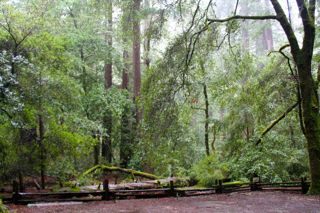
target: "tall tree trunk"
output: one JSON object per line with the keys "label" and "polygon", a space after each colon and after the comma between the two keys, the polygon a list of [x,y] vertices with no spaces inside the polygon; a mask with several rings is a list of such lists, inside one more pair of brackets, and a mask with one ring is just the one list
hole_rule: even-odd
{"label": "tall tree trunk", "polygon": [[[266,20],[267,24],[265,28],[263,30],[262,43],[263,41],[263,47],[265,51],[272,51],[273,49],[274,44],[273,43],[273,37],[272,26],[270,20]],[[265,4],[265,9],[269,14],[270,8],[269,0],[264,0]]]}
{"label": "tall tree trunk", "polygon": [[24,184],[24,154],[22,150],[23,150],[23,146],[24,136],[23,132],[24,130],[25,129],[21,128],[19,130],[19,137],[17,149],[17,153],[19,158],[18,169],[18,174],[19,186],[19,190],[20,192],[24,192],[25,189]]}
{"label": "tall tree trunk", "polygon": [[[262,30],[260,35],[257,37],[256,42],[256,53],[259,55],[265,55],[265,53],[273,50],[273,37],[272,26],[270,20],[264,20],[264,26]],[[264,12],[265,12],[268,14],[269,14],[270,8],[269,0],[260,0],[260,4],[263,8]]]}
{"label": "tall tree trunk", "polygon": [[44,189],[45,189],[45,169],[46,155],[46,151],[44,143],[45,128],[44,127],[44,121],[43,117],[42,112],[38,115],[38,133],[39,133],[38,137],[38,141],[40,149],[40,166],[41,184],[41,188]]}
{"label": "tall tree trunk", "polygon": [[309,192],[312,194],[320,194],[320,124],[319,105],[319,101],[318,97],[317,88],[311,74],[311,64],[305,60],[305,54],[301,54],[298,60],[297,65],[299,75],[302,104],[303,121],[305,128],[305,136],[307,140],[311,175],[311,187]]}
{"label": "tall tree trunk", "polygon": [[125,90],[128,90],[129,82],[129,74],[128,76],[129,68],[129,64],[128,62],[129,58],[129,54],[127,50],[124,50],[123,52],[123,56],[124,66],[122,74],[122,81],[121,88]]}
{"label": "tall tree trunk", "polygon": [[305,1],[297,0],[296,2],[298,6],[304,31],[304,35],[302,48],[299,47],[299,44],[292,28],[281,6],[277,0],[270,0],[277,15],[277,19],[280,23],[286,35],[291,47],[291,53],[296,64],[298,72],[299,84],[302,106],[302,118],[304,126],[305,134],[307,141],[311,178],[311,184],[308,194],[320,194],[320,123],[319,104],[318,87],[312,75],[312,61],[315,37],[315,16],[316,0],[309,0],[308,8]]}
{"label": "tall tree trunk", "polygon": [[263,31],[262,39],[263,45],[263,49],[266,51],[272,51],[273,49],[273,35],[271,25],[269,22],[268,25]]}
{"label": "tall tree trunk", "polygon": [[44,189],[45,189],[45,179],[46,159],[46,151],[44,142],[45,130],[43,112],[43,95],[44,97],[43,90],[43,84],[44,84],[42,76],[42,72],[40,69],[39,76],[39,84],[38,103],[38,113],[37,117],[38,123],[38,128],[37,141],[39,146],[40,156],[40,166],[41,184],[41,188]]}
{"label": "tall tree trunk", "polygon": [[208,98],[207,87],[205,83],[203,85],[203,92],[205,99],[205,141],[206,153],[208,157],[210,155],[209,140],[209,103]]}
{"label": "tall tree trunk", "polygon": [[[132,32],[132,17],[130,13],[132,9],[127,6],[129,5],[126,5],[122,8],[123,12],[123,20],[126,20],[122,24],[121,28],[123,37],[122,36],[124,49],[123,50],[123,62],[124,66],[122,72],[122,79],[121,88],[128,92],[127,95],[128,100],[130,99],[129,95],[129,71],[131,67],[131,63],[132,59],[129,56],[128,46],[130,46],[128,39]],[[120,165],[124,168],[128,167],[132,154],[132,148],[133,144],[132,135],[133,129],[132,131],[131,112],[130,106],[126,105],[123,110],[121,121],[121,129],[120,152]]]}
{"label": "tall tree trunk", "polygon": [[105,81],[105,89],[107,90],[112,87],[112,50],[113,40],[112,36],[113,26],[112,20],[113,22],[113,16],[112,12],[113,9],[112,0],[108,0],[108,1],[106,4],[106,29],[105,40],[108,46],[107,56],[105,62],[105,71],[104,75]]}
{"label": "tall tree trunk", "polygon": [[103,142],[102,143],[102,155],[108,163],[112,163],[112,148],[111,139],[112,119],[111,121],[112,117],[110,116],[105,116],[105,117],[103,120],[103,125],[106,130],[106,134],[102,137]]}
{"label": "tall tree trunk", "polygon": [[99,163],[100,151],[100,142],[99,137],[96,136],[98,136],[96,132],[94,131],[92,132],[92,136],[94,139],[98,139],[99,140],[98,145],[97,143],[94,147],[94,165],[98,165],[100,162]]}
{"label": "tall tree trunk", "polygon": [[19,192],[24,192],[25,190],[24,183],[24,179],[23,174],[21,170],[18,171],[19,186]]}
{"label": "tall tree trunk", "polygon": [[[112,86],[112,34],[113,29],[112,25],[112,21],[113,17],[112,12],[113,8],[112,4],[112,0],[108,0],[106,4],[106,16],[107,22],[106,31],[107,29],[106,37],[106,41],[108,45],[108,51],[107,58],[105,62],[105,88],[107,92]],[[102,148],[102,154],[105,158],[107,162],[111,163],[112,161],[112,143],[111,139],[112,129],[112,117],[111,112],[108,112],[104,119],[104,127],[106,130],[106,134],[103,141]]]}
{"label": "tall tree trunk", "polygon": [[121,128],[121,132],[120,151],[120,166],[123,168],[127,168],[131,158],[132,154],[132,146],[131,139],[130,122],[129,120],[131,112],[129,106],[126,106],[123,111],[122,117],[121,120],[122,123]]}
{"label": "tall tree trunk", "polygon": [[217,132],[216,125],[213,125],[212,128],[213,133],[212,136],[212,140],[211,145],[212,153],[216,152],[215,151],[215,147],[216,137]]}
{"label": "tall tree trunk", "polygon": [[[130,129],[130,122],[129,120],[131,112],[129,106],[125,106],[123,110],[123,112],[121,120],[121,131],[120,152],[120,164],[122,168],[127,168],[128,165],[131,158],[132,153],[132,149]],[[124,90],[128,90],[129,78],[128,76],[129,68],[130,67],[128,62],[129,58],[129,55],[127,50],[123,50],[123,55],[124,67],[122,73],[122,81],[121,88]],[[127,39],[124,39],[124,43],[126,44]]]}
{"label": "tall tree trunk", "polygon": [[[150,65],[150,50],[151,38],[152,18],[150,14],[145,18],[144,25],[144,57],[144,62],[146,69],[148,69]],[[150,9],[150,0],[145,0],[144,8],[146,9]]]}
{"label": "tall tree trunk", "polygon": [[132,53],[133,59],[134,80],[134,99],[136,103],[136,121],[138,125],[140,121],[142,114],[140,108],[139,110],[138,101],[140,96],[141,84],[141,74],[140,53],[140,41],[141,43],[140,36],[140,20],[139,16],[140,10],[140,6],[141,0],[134,0],[133,3],[133,9],[134,13],[133,22],[133,55]]}

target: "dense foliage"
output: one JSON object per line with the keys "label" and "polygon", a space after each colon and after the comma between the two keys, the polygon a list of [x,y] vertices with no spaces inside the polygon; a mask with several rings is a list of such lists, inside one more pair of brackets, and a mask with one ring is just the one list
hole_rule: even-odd
{"label": "dense foliage", "polygon": [[[17,1],[1,1],[0,30],[0,184],[23,177],[44,175],[57,177],[60,182],[71,180],[93,165],[102,163],[124,166],[153,173],[162,177],[173,175],[192,178],[202,185],[211,186],[218,179],[248,180],[254,175],[258,175],[265,181],[283,181],[309,176],[309,166],[307,144],[301,128],[301,108],[297,107],[290,112],[265,135],[263,133],[270,123],[276,119],[298,101],[296,68],[289,50],[285,48],[275,51],[287,43],[282,29],[268,19],[259,22],[232,20],[225,25],[216,23],[209,25],[205,18],[210,17],[226,17],[238,11],[252,15],[263,15],[271,13],[271,5],[251,0],[241,1],[234,12],[233,4],[219,1],[214,4],[184,0],[175,2],[145,0],[125,1],[76,1],[72,0],[60,1],[21,0]],[[317,25],[312,72],[316,77],[320,61],[319,29]],[[142,68],[142,84],[137,97],[137,62]],[[142,55],[137,58],[136,43],[142,44]],[[293,20],[292,26],[300,32],[303,28]],[[113,68],[108,73],[108,66]]]}

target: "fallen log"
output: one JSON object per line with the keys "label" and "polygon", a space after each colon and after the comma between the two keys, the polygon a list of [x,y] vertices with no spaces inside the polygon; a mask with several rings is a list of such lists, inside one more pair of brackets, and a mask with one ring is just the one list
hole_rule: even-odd
{"label": "fallen log", "polygon": [[93,167],[84,172],[81,176],[85,176],[94,172],[98,170],[100,170],[104,172],[108,172],[115,171],[121,172],[133,175],[133,176],[137,176],[153,180],[161,179],[158,176],[148,173],[135,170],[131,169],[127,169],[119,167],[113,166],[99,165],[97,165]]}

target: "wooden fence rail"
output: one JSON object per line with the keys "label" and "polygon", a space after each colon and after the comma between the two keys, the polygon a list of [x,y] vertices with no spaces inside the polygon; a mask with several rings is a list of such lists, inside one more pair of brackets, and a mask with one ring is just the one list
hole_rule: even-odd
{"label": "wooden fence rail", "polygon": [[25,204],[39,202],[76,201],[75,200],[87,201],[98,200],[108,200],[140,198],[157,198],[175,196],[173,197],[195,196],[199,195],[218,194],[242,191],[271,190],[289,190],[300,191],[305,194],[308,190],[309,184],[304,178],[300,181],[292,182],[270,183],[253,182],[240,185],[224,185],[221,181],[217,181],[215,186],[211,188],[199,189],[191,189],[175,188],[173,181],[170,181],[169,188],[129,190],[110,190],[108,179],[103,182],[103,191],[80,192],[36,193],[25,193],[19,192],[17,186],[13,184],[13,189],[14,189],[11,202],[19,204]]}

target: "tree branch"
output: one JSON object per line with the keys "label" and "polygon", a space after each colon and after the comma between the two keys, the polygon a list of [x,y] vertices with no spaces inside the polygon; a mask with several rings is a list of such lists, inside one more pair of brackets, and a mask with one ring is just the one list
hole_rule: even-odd
{"label": "tree branch", "polygon": [[200,8],[200,4],[201,0],[199,0],[197,4],[197,6],[194,13],[193,14],[191,23],[187,31],[186,32],[187,35],[191,30],[193,27],[195,23],[195,21],[197,14],[198,13]]}
{"label": "tree branch", "polygon": [[291,47],[291,52],[294,54],[292,55],[297,55],[297,54],[300,50],[300,48],[297,39],[291,26],[281,6],[277,0],[270,0],[272,4],[277,15],[277,19],[281,25],[283,29],[284,30],[288,40]]}
{"label": "tree branch", "polygon": [[205,108],[195,107],[191,107],[191,109],[196,110],[206,111],[205,110]]}
{"label": "tree branch", "polygon": [[300,16],[301,16],[304,27],[308,25],[309,17],[307,6],[305,5],[305,1],[303,0],[296,0],[297,5],[299,10]]}
{"label": "tree branch", "polygon": [[239,0],[237,0],[236,5],[234,11],[234,15],[236,15],[239,3]]}
{"label": "tree branch", "polygon": [[[315,0],[310,0],[308,10],[305,5],[306,4],[302,4],[306,7],[300,12],[302,19],[304,28],[304,32],[303,45],[302,49],[305,55],[306,56],[310,59],[308,60],[312,60],[313,51],[314,47],[315,33],[315,4],[316,4]],[[303,1],[304,3],[304,0],[297,0],[297,2]]]}
{"label": "tree branch", "polygon": [[249,16],[239,15],[235,15],[224,19],[208,19],[206,20],[210,23],[209,24],[213,23],[217,23],[218,21],[218,23],[227,22],[233,20],[237,20],[235,19],[240,20],[238,19],[243,20],[248,20],[246,19],[255,20],[266,20],[270,19],[277,20],[278,18],[278,17],[273,15],[259,16]]}
{"label": "tree branch", "polygon": [[308,11],[309,14],[311,19],[313,19],[313,23],[315,19],[315,10],[316,0],[309,0],[309,4]]}
{"label": "tree branch", "polygon": [[[287,59],[287,63],[289,67],[291,74],[294,78],[296,82],[297,97],[297,101],[299,104],[298,111],[299,117],[299,121],[302,132],[305,136],[305,129],[303,121],[302,110],[301,101],[301,97],[299,85],[299,80],[297,76],[297,70],[294,70],[291,65],[290,60],[290,58],[282,51],[286,48],[291,46],[287,44],[283,46],[278,50],[280,51],[274,51],[272,52],[280,53],[283,57]],[[318,78],[320,79],[319,72],[318,74]],[[320,70],[320,66],[319,64],[319,68]],[[272,53],[271,51],[270,53]]]}
{"label": "tree branch", "polygon": [[256,145],[260,144],[262,140],[263,137],[278,123],[284,118],[285,118],[287,114],[291,112],[293,109],[299,105],[299,102],[296,102],[295,104],[291,106],[281,115],[268,126],[262,133],[259,139],[257,140]]}
{"label": "tree branch", "polygon": [[280,53],[285,59],[286,57],[287,63],[288,65],[292,76],[293,76],[297,83],[299,83],[298,79],[295,72],[294,71],[291,65],[290,60],[290,58],[282,51],[286,48],[291,46],[288,44],[287,44],[283,46],[277,51],[271,51],[268,55],[268,56],[272,53]]}

